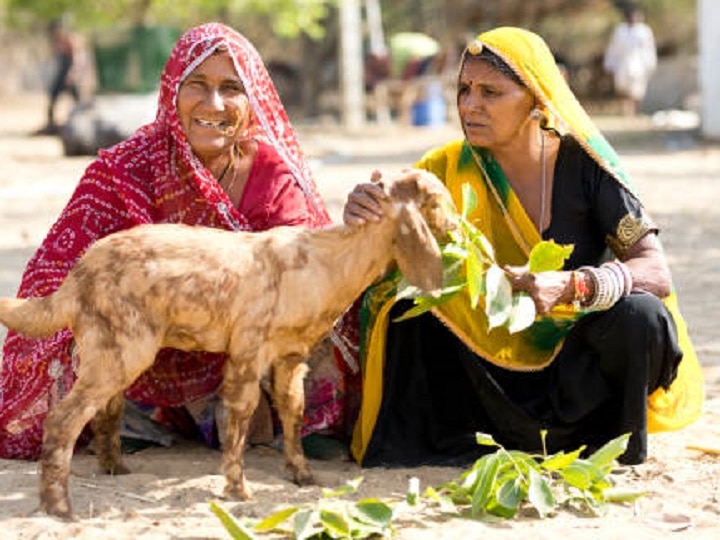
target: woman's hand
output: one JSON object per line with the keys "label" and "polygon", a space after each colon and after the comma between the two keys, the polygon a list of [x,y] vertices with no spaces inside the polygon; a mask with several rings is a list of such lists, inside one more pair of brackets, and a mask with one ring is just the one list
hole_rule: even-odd
{"label": "woman's hand", "polygon": [[571,303],[574,299],[574,285],[571,271],[553,271],[534,273],[529,273],[526,267],[516,267],[506,266],[504,268],[512,285],[514,291],[523,291],[529,294],[535,304],[538,314],[547,314],[556,304]]}
{"label": "woman's hand", "polygon": [[380,220],[383,215],[380,201],[388,199],[388,196],[380,182],[382,174],[376,170],[371,174],[371,182],[358,184],[349,194],[343,213],[343,220],[345,224],[353,226],[360,226],[368,222],[376,222]]}

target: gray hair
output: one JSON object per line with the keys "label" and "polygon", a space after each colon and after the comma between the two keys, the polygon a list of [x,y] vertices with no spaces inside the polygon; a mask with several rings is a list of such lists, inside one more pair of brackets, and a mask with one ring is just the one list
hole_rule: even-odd
{"label": "gray hair", "polygon": [[496,70],[512,80],[517,84],[526,88],[526,85],[514,70],[498,55],[485,46],[483,46],[479,53],[474,53],[470,50],[466,50],[463,60],[463,64],[468,59],[473,59],[485,62]]}

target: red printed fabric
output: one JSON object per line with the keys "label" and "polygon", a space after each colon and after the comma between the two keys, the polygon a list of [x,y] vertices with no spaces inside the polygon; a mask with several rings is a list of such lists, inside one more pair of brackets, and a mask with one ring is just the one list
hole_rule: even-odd
{"label": "red printed fabric", "polygon": [[[179,39],[162,73],[156,119],[113,148],[100,151],[97,159],[87,168],[65,208],[26,267],[20,286],[18,297],[46,296],[57,289],[78,259],[93,242],[109,234],[144,223],[182,223],[234,230],[262,230],[283,224],[321,227],[330,221],[292,127],[259,54],[244,37],[224,25],[212,23],[192,29]],[[249,98],[254,114],[247,136],[258,141],[259,150],[239,207],[235,208],[207,168],[194,156],[177,116],[176,99],[181,81],[220,45],[229,51]],[[29,339],[11,331],[5,341],[0,379],[0,458],[38,459],[41,447],[43,422],[50,407],[67,393],[76,377],[78,359],[72,355],[72,335],[67,329],[48,339]],[[167,349],[160,352],[153,368],[141,376],[126,393],[129,398],[151,405],[178,406],[215,393],[220,385],[224,354],[188,353]],[[332,337],[337,349],[333,376],[310,383],[309,388],[318,387],[319,395],[309,394],[304,432],[326,429],[344,421],[347,376],[356,375],[357,337],[352,326],[339,324]]]}

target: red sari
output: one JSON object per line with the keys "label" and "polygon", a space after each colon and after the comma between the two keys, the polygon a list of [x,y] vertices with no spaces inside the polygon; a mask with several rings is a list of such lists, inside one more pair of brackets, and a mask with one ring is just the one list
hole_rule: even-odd
{"label": "red sari", "polygon": [[[279,225],[323,226],[331,222],[297,142],[297,138],[258,52],[244,37],[224,25],[213,23],[193,28],[179,39],[162,73],[157,118],[127,140],[107,150],[100,151],[97,159],[87,168],[71,198],[24,272],[18,297],[45,296],[57,289],[83,252],[98,238],[144,223],[184,223],[225,229],[259,231]],[[227,48],[246,90],[254,113],[246,137],[258,141],[258,152],[237,209],[209,171],[193,153],[180,124],[176,107],[177,91],[185,77],[219,46]],[[10,331],[3,348],[3,361],[0,376],[0,458],[38,459],[42,441],[42,425],[50,407],[67,393],[75,380],[78,358],[72,354],[72,334],[66,329],[47,339],[30,339]],[[165,407],[180,406],[216,394],[220,385],[225,355],[164,349],[159,354],[154,365],[127,390],[126,397],[146,405]],[[331,336],[336,347],[333,366],[318,371],[324,373],[317,381],[309,375],[304,433],[319,431],[346,433],[346,386],[357,372],[355,325],[339,323]]]}

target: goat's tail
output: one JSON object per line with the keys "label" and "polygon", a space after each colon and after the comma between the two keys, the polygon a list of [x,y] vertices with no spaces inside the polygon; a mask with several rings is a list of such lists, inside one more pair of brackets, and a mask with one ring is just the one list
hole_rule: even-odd
{"label": "goat's tail", "polygon": [[51,295],[47,297],[19,298],[0,298],[0,322],[10,329],[17,331],[28,337],[49,337],[59,330],[68,326],[70,320],[69,315],[58,300]]}

